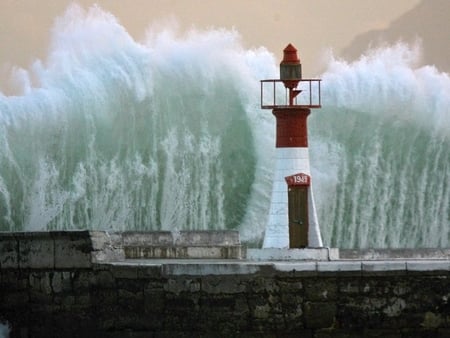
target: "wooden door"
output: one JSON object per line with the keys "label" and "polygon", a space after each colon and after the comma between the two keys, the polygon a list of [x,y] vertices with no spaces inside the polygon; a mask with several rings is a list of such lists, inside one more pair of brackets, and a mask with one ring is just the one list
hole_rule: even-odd
{"label": "wooden door", "polygon": [[308,186],[288,186],[288,204],[289,226],[289,244],[290,248],[303,248],[308,246],[308,230],[309,226],[308,217]]}

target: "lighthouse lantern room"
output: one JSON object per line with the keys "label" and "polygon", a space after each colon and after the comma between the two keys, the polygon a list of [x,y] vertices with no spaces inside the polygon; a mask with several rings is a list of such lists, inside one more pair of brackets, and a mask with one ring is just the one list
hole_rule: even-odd
{"label": "lighthouse lantern room", "polygon": [[290,248],[323,247],[313,195],[309,158],[307,130],[307,120],[312,108],[321,108],[321,94],[320,79],[303,79],[301,63],[295,47],[290,43],[284,50],[283,59],[280,64],[280,79],[261,80],[261,109],[271,109],[276,119],[276,148],[275,152],[276,160],[269,216],[264,237],[263,248]]}

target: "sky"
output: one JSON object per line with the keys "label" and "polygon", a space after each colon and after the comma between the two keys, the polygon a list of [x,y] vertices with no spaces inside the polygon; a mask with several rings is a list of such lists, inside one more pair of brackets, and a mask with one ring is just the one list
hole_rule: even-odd
{"label": "sky", "polygon": [[[267,47],[279,60],[282,56],[282,49],[289,43],[293,43],[299,50],[305,75],[314,75],[321,67],[321,56],[326,51],[332,49],[336,55],[351,42],[355,36],[368,30],[385,28],[395,19],[418,4],[421,0],[245,0],[79,0],[75,1],[86,9],[97,3],[102,9],[113,14],[118,20],[137,41],[143,41],[149,27],[167,24],[167,22],[177,22],[180,32],[192,28],[200,29],[217,28],[235,29],[240,33],[244,47],[249,48]],[[45,60],[55,19],[63,14],[65,10],[73,1],[61,0],[0,0],[0,80],[5,81],[3,76],[12,67],[21,67],[27,69],[35,59]]]}

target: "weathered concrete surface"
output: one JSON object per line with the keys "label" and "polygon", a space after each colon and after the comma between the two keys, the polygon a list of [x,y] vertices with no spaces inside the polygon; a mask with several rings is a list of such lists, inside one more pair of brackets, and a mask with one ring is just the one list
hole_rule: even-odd
{"label": "weathered concrete surface", "polygon": [[120,261],[125,259],[125,254],[123,248],[123,239],[121,233],[110,232],[102,231],[90,231],[89,234],[92,242],[92,246],[91,259],[92,263],[99,263],[113,261]]}
{"label": "weathered concrete surface", "polygon": [[125,232],[121,233],[124,245],[151,245],[162,246],[163,244],[168,245],[197,246],[208,245],[240,245],[239,231],[229,230],[224,231],[216,230],[211,230],[209,231],[163,231],[141,232]]}
{"label": "weathered concrete surface", "polygon": [[[10,322],[13,337],[236,337],[450,337],[450,259],[338,260],[261,260],[255,261],[240,259],[123,259],[119,252],[124,240],[120,235],[97,232],[62,233],[38,234],[35,238],[38,243],[31,243],[29,234],[0,234],[0,322]],[[58,251],[59,258],[51,255],[51,248]],[[110,256],[102,251],[115,253]],[[118,260],[110,259],[117,254]],[[87,248],[93,252],[88,256]]]}
{"label": "weathered concrete surface", "polygon": [[99,264],[95,264],[90,268],[36,269],[1,269],[0,288],[0,321],[8,321],[12,327],[12,337],[178,337],[189,336],[208,337],[212,336],[317,337],[415,337],[448,337],[450,333],[450,264],[445,261],[405,261],[392,263],[379,261],[255,262],[236,260],[136,260]]}
{"label": "weathered concrete surface", "polygon": [[450,259],[450,249],[446,248],[423,248],[419,249],[340,249],[339,254],[341,259],[371,260],[383,260],[406,259],[442,259],[446,260]]}
{"label": "weathered concrete surface", "polygon": [[5,233],[1,236],[0,243],[0,268],[18,268],[19,264],[19,250],[18,243],[13,233]]}
{"label": "weathered concrete surface", "polygon": [[0,233],[0,268],[31,269],[43,269],[48,268],[53,269],[63,268],[76,266],[81,267],[91,267],[91,252],[93,251],[91,243],[91,239],[88,231],[65,232],[54,231],[56,232],[29,232],[7,233]]}
{"label": "weathered concrete surface", "polygon": [[168,258],[189,259],[193,258],[214,259],[239,259],[244,257],[243,249],[240,245],[236,246],[209,246],[203,245],[205,246],[124,246],[125,257],[131,259],[141,258],[145,259],[152,258]]}
{"label": "weathered concrete surface", "polygon": [[288,261],[295,260],[293,261],[306,260],[335,260],[339,259],[339,249],[335,248],[327,248],[315,248],[293,249],[274,248],[254,249],[246,249],[246,257],[248,260],[263,261]]}
{"label": "weathered concrete surface", "polygon": [[20,232],[14,233],[0,232],[0,268],[56,268],[70,268],[74,267],[87,268],[96,263],[124,260],[126,258],[174,258],[237,259],[245,257],[245,249],[240,245],[239,235],[237,231],[147,232],[127,232],[121,233],[101,231],[83,231]]}
{"label": "weathered concrete surface", "polygon": [[123,249],[121,244],[122,240],[120,235],[103,231],[91,231],[84,230],[80,231],[61,231],[39,232],[18,232],[12,233],[0,232],[0,268],[35,269],[60,269],[77,267],[78,268],[91,268],[93,263],[125,259]]}
{"label": "weathered concrete surface", "polygon": [[245,251],[240,242],[238,231],[160,231],[156,232],[126,232],[122,233],[123,247],[126,258],[185,258],[225,259],[239,259],[245,257]]}

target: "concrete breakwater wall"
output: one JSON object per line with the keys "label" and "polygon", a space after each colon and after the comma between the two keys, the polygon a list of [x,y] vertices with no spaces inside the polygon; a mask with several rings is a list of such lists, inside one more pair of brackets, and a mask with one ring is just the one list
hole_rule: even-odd
{"label": "concrete breakwater wall", "polygon": [[[413,259],[377,260],[343,259],[315,261],[251,261],[241,257],[226,259],[211,258],[207,259],[127,259],[124,248],[125,236],[103,232],[79,231],[75,232],[17,233],[0,233],[0,322],[9,322],[12,337],[277,337],[450,337],[450,263],[449,259]],[[233,251],[237,250],[238,244],[232,241]]]}

